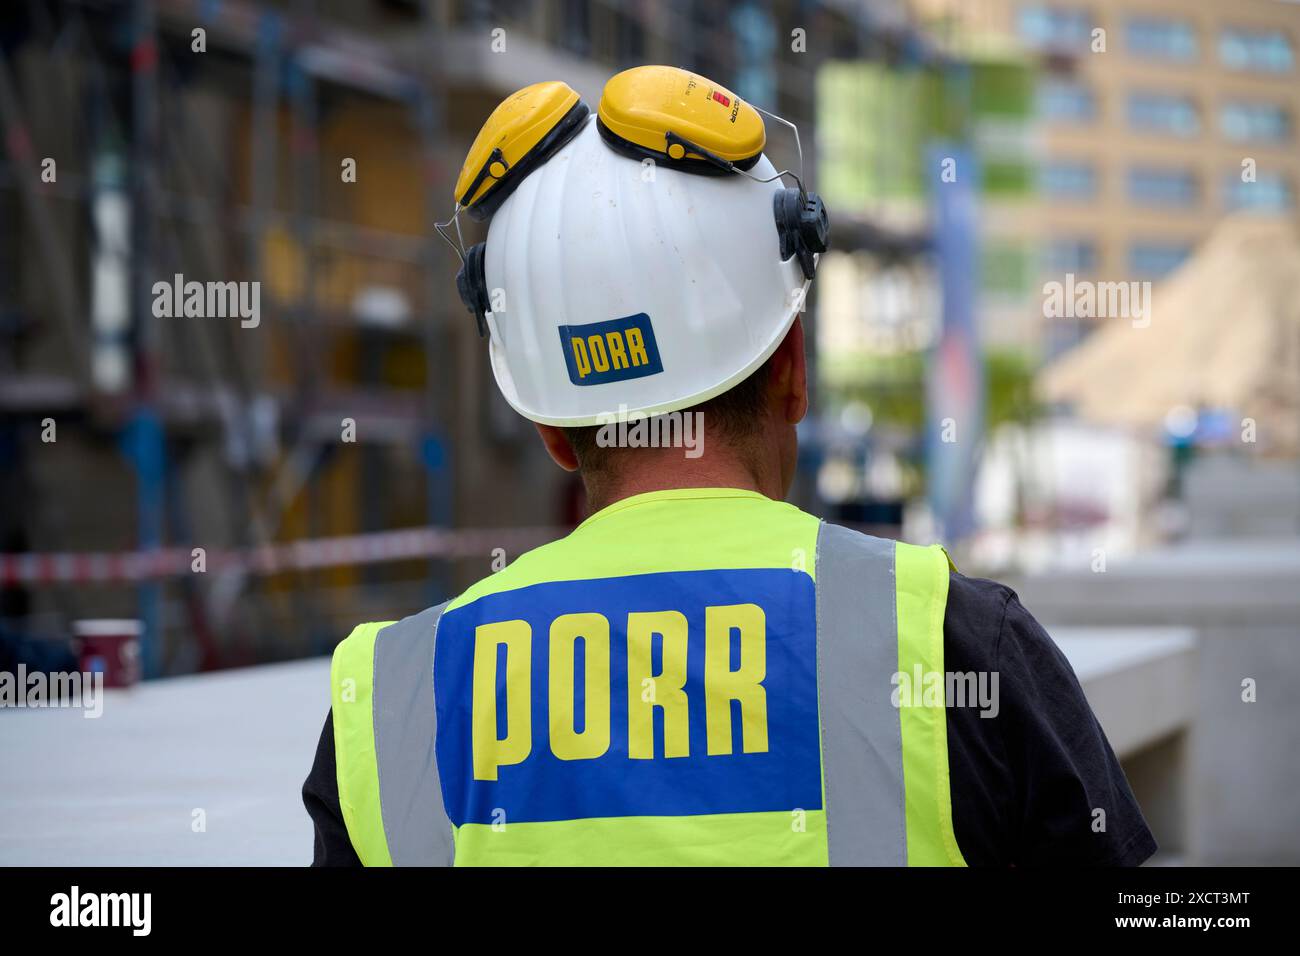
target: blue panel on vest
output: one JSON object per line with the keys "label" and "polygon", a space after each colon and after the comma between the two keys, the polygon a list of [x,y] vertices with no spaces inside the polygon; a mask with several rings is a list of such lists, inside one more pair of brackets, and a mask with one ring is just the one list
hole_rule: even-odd
{"label": "blue panel on vest", "polygon": [[[650,815],[688,815],[820,808],[822,804],[817,699],[814,583],[806,573],[780,568],[665,573],[542,584],[487,596],[445,614],[440,623],[434,663],[438,729],[436,753],[447,813],[453,824],[514,822]],[[597,756],[560,760],[550,741],[550,628],[557,616],[577,613],[600,613],[609,624],[609,747]],[[627,623],[630,612],[679,611],[687,619],[686,682],[688,754],[665,757],[664,707],[653,707],[653,758],[629,757]],[[761,695],[748,692],[749,705],[730,700],[731,742],[709,755],[705,685],[705,608],[750,604],[760,607],[765,664]],[[520,619],[531,629],[528,681],[530,734],[508,726],[509,695],[522,692],[523,678],[507,686],[504,644],[485,644],[485,662],[497,696],[491,741],[480,731],[480,760],[476,765],[472,727],[476,633],[479,627]],[[586,642],[577,641],[573,675],[557,675],[557,687],[573,696],[574,732],[590,731],[603,712],[588,713],[585,697]],[[491,765],[497,779],[482,779],[483,755],[512,734],[527,743],[526,756]],[[744,720],[766,724],[767,750],[745,752]],[[732,628],[724,670],[744,672],[740,630]],[[663,637],[652,638],[651,673],[659,676],[665,669]]]}

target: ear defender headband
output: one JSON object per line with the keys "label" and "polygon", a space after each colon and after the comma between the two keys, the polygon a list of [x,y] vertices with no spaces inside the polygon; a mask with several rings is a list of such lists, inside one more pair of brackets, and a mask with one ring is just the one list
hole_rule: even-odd
{"label": "ear defender headband", "polygon": [[[802,167],[802,151],[795,125],[744,102],[733,93],[689,71],[667,66],[642,66],[619,73],[606,82],[598,108],[597,127],[603,142],[621,155],[688,173],[713,176],[740,174],[764,183],[789,174],[799,187],[779,189],[774,195],[774,214],[782,262],[796,257],[805,279],[813,279],[817,255],[828,249],[829,221],[823,200],[814,192],[805,191],[801,177],[786,169],[762,180],[748,172],[758,162],[767,140],[761,112],[792,129]],[[591,111],[574,90],[561,81],[550,81],[531,85],[507,98],[493,111],[473,143],[455,185],[456,210],[450,220],[434,226],[463,260],[456,281],[461,299],[476,319],[480,336],[488,336],[486,316],[491,304],[485,276],[485,243],[477,243],[466,252],[442,230],[454,223],[459,240],[459,212],[463,208],[474,221],[486,221],[529,174],[541,166],[575,136]]]}

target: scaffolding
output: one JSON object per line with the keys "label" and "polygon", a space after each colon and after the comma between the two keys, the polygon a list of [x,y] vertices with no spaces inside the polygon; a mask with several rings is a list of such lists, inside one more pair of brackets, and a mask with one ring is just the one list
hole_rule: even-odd
{"label": "scaffolding", "polygon": [[[754,4],[758,17],[736,22],[722,6],[683,0],[650,5],[621,1],[521,4],[430,0],[380,4],[305,0],[259,5],[231,0],[59,0],[25,5],[21,27],[0,54],[0,113],[8,159],[0,174],[0,200],[22,225],[2,257],[14,265],[0,294],[0,467],[6,475],[0,552],[129,552],[146,556],[207,543],[216,551],[252,555],[295,541],[480,524],[524,525],[557,518],[557,481],[534,479],[521,425],[500,411],[482,368],[481,344],[454,294],[452,262],[429,224],[445,216],[456,165],[482,113],[509,91],[547,76],[563,75],[590,99],[610,72],[641,62],[670,62],[770,89],[770,105],[805,124],[812,118],[817,62],[861,50],[881,32],[859,4]],[[61,631],[72,608],[107,605],[143,621],[146,676],[323,652],[356,621],[416,610],[488,570],[488,555],[461,574],[451,562],[465,550],[431,545],[427,551],[390,551],[388,573],[361,557],[350,563],[229,561],[212,576],[142,574],[112,583],[36,572],[0,580],[1,619],[41,619],[30,607],[33,587]],[[161,319],[152,310],[154,283],[185,279],[261,282],[261,328],[245,331],[237,321]],[[94,490],[105,514],[128,512],[133,527],[110,521],[93,541],[47,520],[56,496],[95,511],[68,467],[110,472],[109,460],[130,465],[115,482]],[[840,46],[806,57],[783,51],[783,32],[814,15]],[[84,456],[54,457],[38,435],[47,420],[84,443]],[[368,201],[351,206],[337,163],[366,149],[358,174]],[[496,58],[487,44],[500,28],[513,55]],[[53,155],[49,131],[58,130],[72,155]],[[356,423],[354,446],[339,441],[343,421]],[[40,175],[47,155],[57,160],[57,178]]]}
{"label": "scaffolding", "polygon": [[[439,307],[446,266],[427,237],[359,225],[322,214],[318,148],[320,99],[342,90],[395,104],[409,114],[430,181],[421,185],[432,206],[438,170],[439,86],[427,70],[414,70],[362,35],[324,26],[303,3],[290,14],[244,5],[137,0],[125,5],[74,3],[30,7],[27,43],[49,52],[37,68],[58,83],[64,104],[77,104],[96,121],[79,146],[93,157],[80,172],[67,157],[51,183],[40,182],[31,119],[42,93],[30,89],[25,101],[14,73],[20,50],[7,50],[0,66],[0,112],[11,154],[5,185],[17,190],[36,242],[66,358],[61,375],[26,376],[9,367],[0,394],[8,428],[21,428],[24,413],[83,424],[115,439],[134,473],[137,550],[161,549],[166,527],[174,540],[192,537],[195,503],[182,500],[174,460],[207,440],[222,443],[224,511],[233,517],[235,547],[268,547],[280,534],[289,509],[318,474],[344,419],[364,419],[358,441],[418,445],[439,442],[449,399],[444,390],[342,389],[330,383],[322,322],[340,329],[358,318],[317,302],[321,260],[352,261],[355,271],[398,280],[396,292],[436,318],[397,333],[419,340],[431,369],[443,345],[448,310]],[[209,278],[267,279],[278,267],[267,258],[288,248],[296,261],[296,294],[272,297],[267,322],[288,330],[287,369],[275,375],[267,339],[204,320],[165,330],[150,308],[153,283],[174,273]],[[186,109],[185,97],[218,71],[252,75],[247,103],[251,138],[245,203],[216,142],[195,150],[210,133]],[[192,579],[182,586],[190,625],[200,642],[199,667],[224,663],[208,619],[225,617],[249,590],[247,570],[237,568],[200,596]],[[150,579],[137,584],[146,675],[163,672],[161,584]],[[323,636],[329,628],[306,595],[322,582],[307,574],[288,588],[261,590],[305,631]],[[63,202],[89,211],[90,283],[77,274],[74,243],[61,236],[54,206]],[[431,486],[448,480],[446,464],[426,455]],[[188,359],[179,364],[161,356],[165,339],[183,348]],[[428,3],[420,20],[429,31],[440,11]],[[438,513],[428,523],[446,525],[451,516]],[[376,456],[362,444],[362,461]]]}

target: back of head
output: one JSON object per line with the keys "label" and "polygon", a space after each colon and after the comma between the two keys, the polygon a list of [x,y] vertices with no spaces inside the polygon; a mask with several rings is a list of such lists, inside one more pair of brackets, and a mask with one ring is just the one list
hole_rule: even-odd
{"label": "back of head", "polygon": [[[589,489],[625,474],[630,469],[672,469],[678,463],[722,455],[742,460],[751,470],[757,468],[765,446],[764,431],[770,426],[766,411],[769,392],[770,359],[741,381],[719,395],[681,411],[645,419],[640,433],[634,431],[639,421],[621,422],[615,419],[598,425],[565,427],[563,431]],[[665,447],[677,449],[676,454],[660,455],[653,450]]]}

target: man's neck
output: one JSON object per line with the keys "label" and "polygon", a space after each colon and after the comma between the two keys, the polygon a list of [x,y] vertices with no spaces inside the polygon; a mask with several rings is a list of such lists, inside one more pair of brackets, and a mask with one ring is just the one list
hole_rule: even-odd
{"label": "man's neck", "polygon": [[619,461],[610,472],[590,478],[584,477],[590,513],[595,513],[623,499],[648,492],[689,488],[732,488],[757,492],[775,500],[781,500],[784,496],[778,469],[744,461],[729,449],[715,448],[699,459],[684,458],[680,449],[639,449],[634,461]]}

